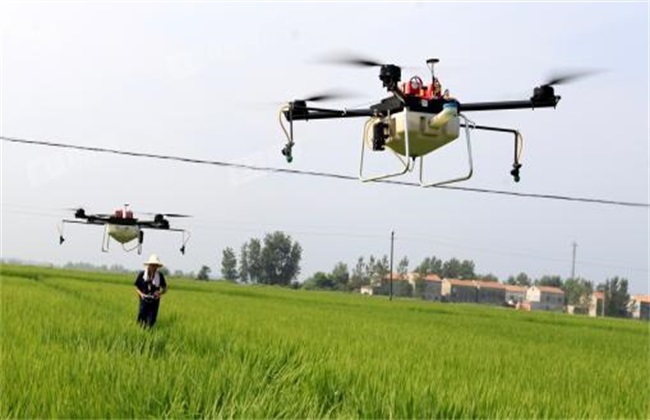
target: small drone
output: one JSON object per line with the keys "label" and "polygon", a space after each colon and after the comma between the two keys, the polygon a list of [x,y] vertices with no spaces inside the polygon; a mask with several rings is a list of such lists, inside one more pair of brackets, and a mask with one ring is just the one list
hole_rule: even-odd
{"label": "small drone", "polygon": [[[440,59],[432,58],[426,61],[431,73],[431,82],[426,85],[419,76],[413,76],[407,83],[401,82],[401,68],[393,64],[385,64],[372,60],[355,57],[333,59],[336,64],[345,64],[364,67],[379,67],[379,77],[385,89],[392,95],[367,108],[345,109],[332,109],[312,106],[307,103],[335,99],[339,95],[323,94],[289,102],[280,109],[279,119],[287,141],[281,152],[290,163],[293,159],[292,150],[294,143],[293,121],[302,121],[339,118],[367,117],[363,132],[359,178],[363,181],[374,181],[401,175],[413,171],[416,165],[416,158],[420,160],[419,180],[422,187],[438,186],[466,180],[472,177],[473,171],[470,137],[471,130],[482,130],[509,133],[514,136],[514,162],[510,173],[516,182],[520,182],[520,158],[523,140],[517,129],[478,125],[467,118],[463,113],[475,111],[489,111],[518,109],[555,108],[562,97],[555,95],[554,86],[587,74],[581,73],[558,76],[535,88],[530,98],[521,100],[465,103],[451,96],[449,90],[443,90],[440,81],[436,78],[434,68]],[[461,128],[464,130],[467,146],[469,172],[464,176],[447,180],[430,182],[424,179],[424,156],[450,143],[459,137]],[[372,175],[364,174],[364,159],[367,147],[376,152],[388,149],[400,160],[400,168],[395,172]],[[282,118],[288,122],[288,130]]]}
{"label": "small drone", "polygon": [[[62,225],[59,229],[59,244],[62,244],[65,240],[63,236],[63,226],[67,223],[71,223],[97,225],[101,225],[105,226],[102,246],[102,252],[108,252],[110,239],[111,237],[122,245],[123,249],[128,252],[138,249],[136,253],[141,254],[144,237],[144,233],[143,229],[152,229],[181,232],[182,234],[182,245],[180,249],[181,254],[185,254],[185,246],[190,237],[190,233],[186,230],[170,228],[170,224],[166,217],[190,217],[182,214],[155,214],[152,220],[143,220],[134,217],[133,212],[129,209],[126,203],[123,209],[116,209],[113,214],[87,214],[83,208],[73,209],[75,218],[81,220],[62,220]],[[127,248],[126,244],[136,240],[138,241],[132,246]]]}

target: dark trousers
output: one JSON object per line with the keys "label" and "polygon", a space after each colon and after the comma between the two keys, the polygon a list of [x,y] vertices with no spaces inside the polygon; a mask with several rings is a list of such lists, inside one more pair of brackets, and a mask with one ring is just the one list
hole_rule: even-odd
{"label": "dark trousers", "polygon": [[153,327],[156,321],[160,303],[160,299],[146,300],[141,298],[140,301],[138,317],[138,322],[141,326],[146,327]]}

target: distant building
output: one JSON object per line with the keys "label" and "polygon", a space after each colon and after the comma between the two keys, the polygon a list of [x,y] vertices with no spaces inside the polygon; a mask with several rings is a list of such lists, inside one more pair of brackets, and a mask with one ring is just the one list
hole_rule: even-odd
{"label": "distant building", "polygon": [[402,275],[398,273],[393,273],[392,280],[389,272],[383,279],[380,285],[373,286],[373,295],[390,295],[392,290],[392,296],[398,296],[409,297],[413,295],[413,287],[409,279],[409,275]]}
{"label": "distant building", "polygon": [[[417,273],[408,273],[404,275],[394,272],[392,276],[392,292],[393,296],[411,297],[414,296],[418,281],[422,279],[421,294],[422,299],[440,301],[442,297],[441,288],[442,281],[436,274],[429,274],[423,278]],[[364,286],[360,289],[361,294],[372,295],[390,295],[391,291],[391,278],[390,273],[385,275],[381,281],[368,286]]]}
{"label": "distant building", "polygon": [[523,286],[511,285],[505,285],[505,302],[511,303],[515,305],[522,302],[526,300],[527,287]]}
{"label": "distant building", "polygon": [[428,300],[438,301],[442,300],[442,281],[439,276],[433,274],[429,274],[423,279],[423,283],[422,298]]}
{"label": "distant building", "polygon": [[628,305],[628,309],[633,319],[650,320],[650,295],[632,295]]}
{"label": "distant building", "polygon": [[498,282],[480,281],[476,280],[474,283],[477,290],[477,302],[482,304],[503,305],[506,301],[506,287],[502,284]]}
{"label": "distant building", "polygon": [[478,290],[474,281],[470,280],[448,279],[442,279],[442,295],[448,302],[455,302],[474,303],[478,302]]}
{"label": "distant building", "polygon": [[596,291],[592,293],[589,305],[588,311],[588,315],[592,317],[603,316],[604,294],[602,291]]}
{"label": "distant building", "polygon": [[555,287],[541,286],[532,286],[528,288],[526,295],[526,299],[530,304],[531,310],[564,311],[564,292],[560,289]]}

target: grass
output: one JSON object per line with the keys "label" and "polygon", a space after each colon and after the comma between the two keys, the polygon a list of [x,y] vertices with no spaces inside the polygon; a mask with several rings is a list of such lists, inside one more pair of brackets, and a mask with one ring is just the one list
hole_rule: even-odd
{"label": "grass", "polygon": [[222,282],[207,283],[170,278],[170,291],[163,300],[157,326],[149,332],[135,326],[137,303],[132,284],[134,276],[3,265],[1,271],[2,382],[0,412],[2,418],[95,418],[198,417],[279,418],[650,418],[650,325],[630,320],[596,319],[548,313],[527,313],[498,308],[367,297],[358,295],[292,290],[270,287],[240,286]]}

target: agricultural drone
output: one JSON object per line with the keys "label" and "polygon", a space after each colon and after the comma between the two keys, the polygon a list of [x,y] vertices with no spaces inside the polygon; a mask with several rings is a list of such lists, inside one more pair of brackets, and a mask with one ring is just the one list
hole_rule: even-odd
{"label": "agricultural drone", "polygon": [[[435,74],[435,67],[440,59],[432,58],[426,61],[431,73],[430,83],[426,83],[418,76],[413,76],[406,82],[401,82],[402,68],[393,64],[386,64],[373,60],[351,56],[337,58],[329,62],[363,67],[379,67],[379,79],[390,96],[366,108],[336,109],[311,106],[313,102],[336,99],[339,95],[327,93],[289,102],[280,109],[279,120],[287,141],[281,152],[290,163],[293,159],[292,149],[294,145],[294,122],[326,119],[367,117],[363,132],[359,176],[361,181],[374,181],[401,175],[413,171],[419,158],[419,184],[424,187],[437,186],[467,180],[473,175],[470,133],[474,130],[481,130],[508,133],[514,137],[514,161],[510,173],[517,183],[520,179],[522,137],[518,130],[514,129],[475,124],[464,115],[470,112],[521,109],[555,108],[562,97],[555,94],[554,86],[571,81],[589,73],[584,72],[557,76],[534,88],[529,99],[482,102],[463,102],[451,95],[448,89],[444,89]],[[468,173],[461,177],[438,181],[426,181],[424,174],[424,157],[459,138],[461,130],[465,133],[468,161]],[[389,173],[369,175],[364,172],[364,158],[367,148],[375,152],[388,150],[399,159],[399,170]]]}
{"label": "agricultural drone", "polygon": [[[137,253],[141,255],[144,238],[144,229],[149,229],[182,232],[182,245],[179,251],[184,255],[186,244],[190,237],[190,233],[187,230],[171,228],[168,218],[177,217],[188,217],[190,216],[180,214],[160,213],[153,215],[153,219],[147,220],[135,218],[127,203],[123,208],[116,209],[112,214],[87,214],[83,208],[79,208],[73,209],[75,220],[62,220],[62,225],[60,229],[59,242],[61,244],[65,241],[63,234],[63,226],[67,223],[73,223],[89,225],[104,225],[104,233],[102,243],[102,251],[108,253],[110,238],[112,238],[121,244],[124,250],[128,252],[137,249]],[[133,246],[127,247],[126,245],[132,241],[136,241]]]}

